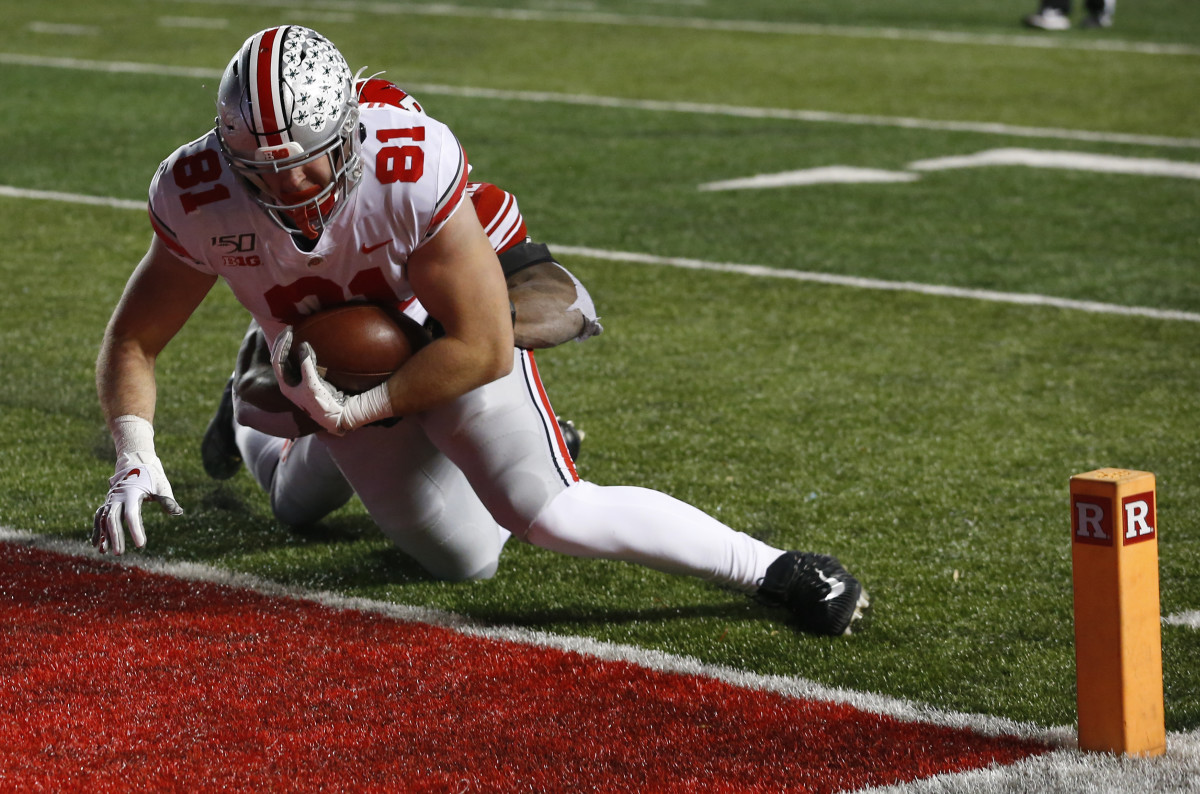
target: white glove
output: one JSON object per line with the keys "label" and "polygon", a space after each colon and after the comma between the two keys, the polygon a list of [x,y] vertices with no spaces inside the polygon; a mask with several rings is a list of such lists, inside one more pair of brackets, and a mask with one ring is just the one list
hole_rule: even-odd
{"label": "white glove", "polygon": [[92,543],[102,554],[111,551],[119,556],[125,549],[124,530],[126,525],[135,547],[145,547],[146,538],[141,515],[141,504],[147,500],[157,501],[165,512],[174,517],[184,512],[176,501],[161,464],[153,449],[153,432],[148,422],[138,417],[127,416],[118,418],[114,424],[118,455],[115,475],[109,480],[110,488],[105,503],[95,512],[93,526]]}
{"label": "white glove", "polygon": [[358,395],[346,395],[320,376],[314,351],[308,343],[302,343],[299,349],[299,366],[290,359],[293,335],[292,327],[288,326],[277,337],[272,347],[271,360],[281,392],[331,434],[341,436],[357,427],[392,416],[386,382]]}

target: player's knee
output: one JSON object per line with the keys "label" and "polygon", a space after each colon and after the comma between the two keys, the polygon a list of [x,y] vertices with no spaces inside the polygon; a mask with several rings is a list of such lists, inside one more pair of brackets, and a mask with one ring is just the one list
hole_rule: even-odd
{"label": "player's knee", "polygon": [[542,475],[535,465],[527,465],[525,461],[519,461],[500,479],[501,487],[495,492],[489,493],[484,500],[487,507],[498,524],[509,529],[517,536],[524,539],[538,519],[557,498],[570,489],[560,480],[554,480]]}
{"label": "player's knee", "polygon": [[439,580],[453,582],[490,579],[497,572],[499,563],[499,548],[493,548],[481,538],[479,543],[466,546],[452,543],[448,545],[432,545],[421,543],[396,543],[400,549],[414,558],[429,575]]}
{"label": "player's knee", "polygon": [[307,498],[297,499],[276,490],[271,493],[271,506],[273,514],[278,522],[286,526],[300,527],[315,524],[348,502],[352,492],[346,493],[342,492],[318,494],[318,498]]}
{"label": "player's knee", "polygon": [[318,513],[312,510],[306,505],[301,505],[285,500],[277,500],[273,498],[271,505],[273,515],[278,522],[286,526],[300,527],[312,525],[324,518],[327,513]]}
{"label": "player's knee", "polygon": [[[396,547],[414,559],[432,577],[445,581],[485,580],[495,575],[502,546],[495,525],[485,513],[475,519],[442,510],[420,510],[414,506],[414,511],[403,522],[394,520],[378,525]],[[415,520],[424,515],[425,521]]]}
{"label": "player's knee", "polygon": [[594,520],[604,509],[604,505],[596,501],[601,490],[592,483],[581,481],[562,491],[547,503],[526,530],[521,538],[532,545],[573,556],[595,556],[590,548],[588,535],[593,535],[592,542],[604,531],[604,522]]}

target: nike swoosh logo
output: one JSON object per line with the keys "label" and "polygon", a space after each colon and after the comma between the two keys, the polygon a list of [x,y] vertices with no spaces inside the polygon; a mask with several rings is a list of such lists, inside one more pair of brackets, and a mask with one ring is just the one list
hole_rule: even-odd
{"label": "nike swoosh logo", "polygon": [[829,577],[819,570],[815,572],[821,580],[830,587],[830,591],[822,600],[823,602],[832,600],[845,592],[845,583],[834,577]]}
{"label": "nike swoosh logo", "polygon": [[363,243],[360,249],[362,254],[368,254],[388,244],[391,240],[380,243],[369,247],[367,244]]}

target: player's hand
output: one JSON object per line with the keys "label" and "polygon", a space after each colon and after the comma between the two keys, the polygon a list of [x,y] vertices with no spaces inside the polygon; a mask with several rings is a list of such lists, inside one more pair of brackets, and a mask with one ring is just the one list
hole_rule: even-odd
{"label": "player's hand", "polygon": [[292,356],[293,329],[288,325],[277,337],[272,347],[271,362],[282,393],[329,432],[341,436],[346,431],[338,426],[345,409],[347,400],[346,395],[323,379],[317,371],[316,356],[310,344],[302,343],[295,361]]}
{"label": "player's hand", "polygon": [[126,526],[135,547],[145,547],[146,538],[141,515],[141,504],[147,500],[157,501],[165,513],[174,516],[182,514],[183,510],[176,501],[159,459],[153,453],[135,452],[121,455],[117,461],[116,472],[110,480],[110,488],[105,502],[95,513],[93,526],[92,543],[102,553],[112,552],[117,555],[123,554],[125,549],[124,531]]}
{"label": "player's hand", "polygon": [[308,342],[301,342],[298,359],[292,361],[292,325],[281,331],[271,348],[271,367],[275,369],[275,377],[280,383],[280,391],[328,432],[337,435],[345,435],[355,428],[391,416],[391,402],[388,396],[388,384],[383,383],[358,395],[346,395],[333,384],[321,377],[317,367],[317,355]]}
{"label": "player's hand", "polygon": [[272,363],[281,391],[324,429],[332,434],[340,436],[360,426],[392,415],[386,382],[360,395],[346,395],[323,378],[318,371],[316,355],[309,343],[301,343],[295,362],[290,355],[293,335],[290,325],[279,334],[272,348]]}

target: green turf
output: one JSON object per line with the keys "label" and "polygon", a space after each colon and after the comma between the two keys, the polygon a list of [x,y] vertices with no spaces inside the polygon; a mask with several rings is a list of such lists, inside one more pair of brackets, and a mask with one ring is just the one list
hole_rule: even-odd
{"label": "green turf", "polygon": [[[624,565],[568,559],[512,543],[495,580],[465,586],[432,582],[381,539],[356,503],[304,534],[279,528],[247,474],[218,485],[202,475],[197,444],[232,362],[246,315],[219,287],[160,360],[158,447],[186,515],[173,521],[151,514],[148,554],[245,570],[288,583],[447,609],[487,620],[658,648],[748,670],[792,675],[956,709],[1056,724],[1071,723],[1074,710],[1067,481],[1072,474],[1114,464],[1158,475],[1163,612],[1200,610],[1200,449],[1193,430],[1200,407],[1200,324],[1098,315],[571,258],[599,304],[607,330],[599,339],[546,352],[538,360],[557,408],[587,431],[580,473],[601,484],[636,483],[669,491],[774,544],[836,552],[869,586],[877,606],[864,633],[836,641],[794,635],[770,614],[727,592]],[[927,173],[916,183],[700,193],[701,182],[833,164],[899,170],[915,160],[1018,146],[1198,162],[1200,149],[1155,147],[464,98],[435,93],[420,99],[459,133],[482,177],[514,190],[537,237],[572,245],[1197,311],[1200,181],[1000,168]],[[1196,136],[1197,58],[814,37],[776,42],[750,35],[412,17],[398,45],[394,18],[359,14],[322,25],[354,58],[422,82],[1040,125],[1154,135]],[[82,540],[111,473],[112,450],[95,400],[91,368],[104,323],[150,235],[143,212],[0,197],[7,227],[0,308],[0,524]],[[3,185],[139,200],[160,158],[211,124],[214,80],[3,64],[0,68],[0,146],[6,153]],[[0,52],[220,68],[247,34],[280,16],[264,7],[160,2],[22,4],[6,2]],[[894,0],[842,7],[834,2],[709,4],[703,16],[999,32],[1025,5]],[[1164,628],[1168,726],[1200,727],[1200,633]],[[1178,20],[1168,35],[1129,4],[1129,38],[1191,42],[1200,35],[1193,4],[1156,2]],[[20,33],[31,20],[98,25],[102,36]],[[222,30],[159,27],[159,16],[230,18]],[[560,44],[534,59],[520,31]],[[1053,92],[1036,91],[1031,79],[1052,74]],[[642,4],[612,2],[601,8],[635,13]]]}

